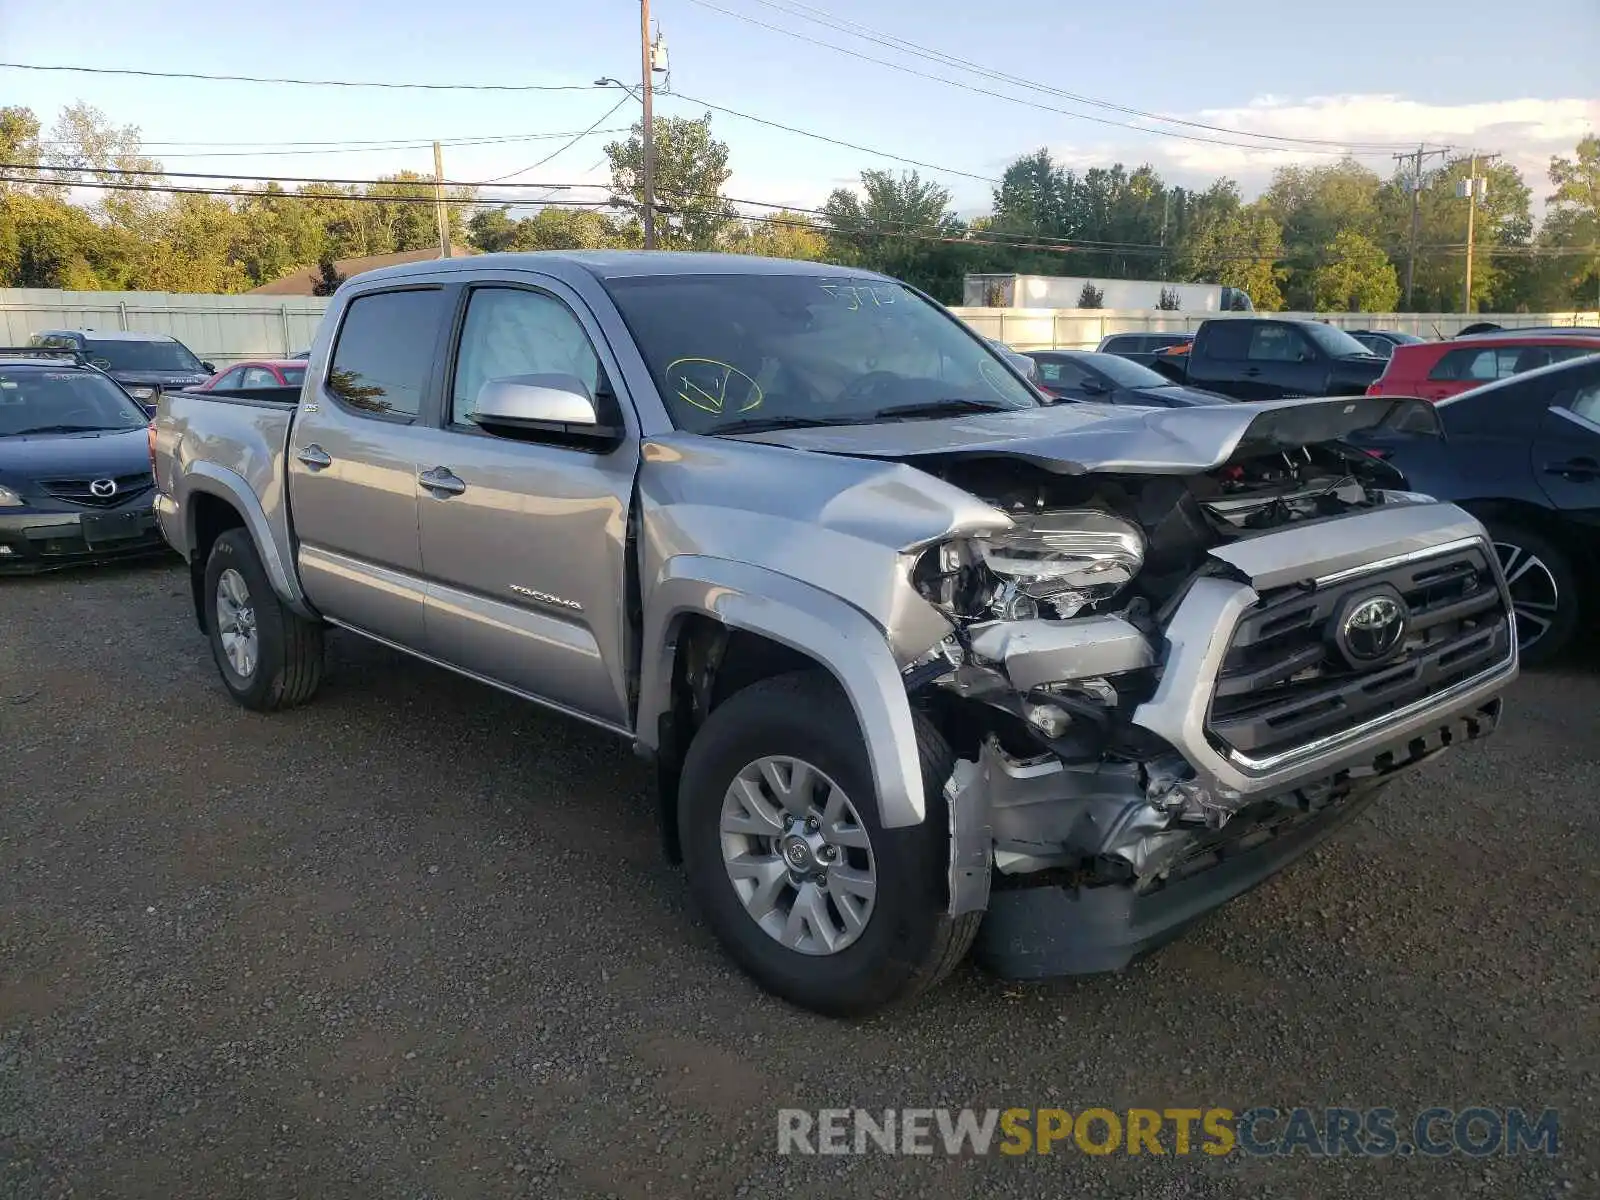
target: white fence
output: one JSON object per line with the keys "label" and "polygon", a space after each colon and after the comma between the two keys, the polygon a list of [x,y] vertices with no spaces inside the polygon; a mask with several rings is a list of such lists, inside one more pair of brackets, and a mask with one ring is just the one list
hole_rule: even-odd
{"label": "white fence", "polygon": [[[89,292],[42,289],[0,289],[0,346],[24,346],[32,333],[57,328],[145,331],[173,335],[203,359],[221,365],[250,358],[287,356],[308,347],[328,300],[318,297],[217,296],[140,292]],[[1004,308],[956,308],[955,313],[983,334],[1019,349],[1094,348],[1108,333],[1189,331],[1209,315],[1140,310],[1103,310]],[[1532,314],[1272,314],[1322,320],[1346,327],[1395,329],[1429,337],[1450,336],[1474,321],[1492,321],[1505,326],[1600,326],[1600,312]]]}
{"label": "white fence", "polygon": [[50,329],[87,329],[163,333],[175,337],[202,359],[220,366],[245,359],[285,357],[308,347],[328,300],[320,297],[225,296],[137,292],[64,291],[51,289],[0,289],[0,346],[23,346],[32,333]]}
{"label": "white fence", "polygon": [[1600,312],[1582,312],[1529,314],[1393,313],[1228,313],[1210,314],[1155,311],[964,307],[952,310],[985,337],[995,338],[1019,350],[1066,349],[1094,349],[1105,336],[1117,333],[1192,331],[1203,320],[1264,315],[1324,321],[1342,327],[1398,330],[1427,338],[1450,337],[1469,325],[1487,320],[1506,327],[1551,326],[1600,327]]}

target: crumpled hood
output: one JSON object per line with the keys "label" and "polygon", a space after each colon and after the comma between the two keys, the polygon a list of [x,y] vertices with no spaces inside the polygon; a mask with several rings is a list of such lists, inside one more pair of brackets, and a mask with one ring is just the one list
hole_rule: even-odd
{"label": "crumpled hood", "polygon": [[920,458],[1014,457],[1059,474],[1101,473],[1190,474],[1218,468],[1239,453],[1267,453],[1343,438],[1363,429],[1397,426],[1437,434],[1438,420],[1430,405],[1418,400],[1358,396],[1251,403],[1234,403],[1170,409],[1134,409],[1088,404],[1068,404],[1024,410],[883,423],[775,430],[736,436],[748,440],[822,453],[916,462]]}
{"label": "crumpled hood", "polygon": [[27,482],[57,478],[93,478],[125,476],[149,470],[147,431],[142,426],[128,431],[109,431],[92,434],[47,434],[0,437],[0,481]]}

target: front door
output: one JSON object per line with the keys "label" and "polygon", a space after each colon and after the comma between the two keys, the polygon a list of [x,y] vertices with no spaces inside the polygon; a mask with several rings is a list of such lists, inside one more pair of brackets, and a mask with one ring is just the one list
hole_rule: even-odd
{"label": "front door", "polygon": [[1572,372],[1577,377],[1574,386],[1557,395],[1542,419],[1531,449],[1533,475],[1553,505],[1595,530],[1596,542],[1600,546],[1600,367]]}
{"label": "front door", "polygon": [[1244,372],[1249,400],[1267,400],[1318,395],[1324,390],[1327,368],[1322,354],[1298,328],[1285,324],[1264,321],[1253,328]]}
{"label": "front door", "polygon": [[421,649],[424,641],[420,543],[418,533],[419,461],[425,450],[426,430],[419,424],[434,377],[435,356],[447,322],[447,293],[439,288],[415,288],[359,294],[346,306],[325,378],[307,392],[292,429],[287,454],[289,498],[298,545],[297,562],[305,594],[323,615],[412,649]]}
{"label": "front door", "polygon": [[[624,609],[628,515],[639,451],[638,440],[609,384],[619,373],[581,300],[551,280],[538,288],[499,283],[474,287],[467,294],[440,428],[428,430],[420,464],[446,487],[421,489],[420,526],[430,653],[447,663],[609,726],[627,726],[629,715]],[[602,422],[629,430],[613,445],[586,448],[564,439],[515,440],[486,433],[469,420],[477,395],[485,382],[514,375],[575,375],[597,402]]]}

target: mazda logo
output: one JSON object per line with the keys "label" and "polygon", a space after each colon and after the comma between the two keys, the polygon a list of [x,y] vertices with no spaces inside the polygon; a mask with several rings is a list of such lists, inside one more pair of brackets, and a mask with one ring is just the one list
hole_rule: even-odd
{"label": "mazda logo", "polygon": [[117,485],[114,479],[96,479],[88,486],[92,495],[98,498],[105,499],[114,496],[117,490]]}
{"label": "mazda logo", "polygon": [[1408,614],[1404,603],[1398,595],[1386,592],[1359,598],[1348,606],[1337,629],[1337,640],[1341,649],[1353,665],[1369,665],[1385,659],[1400,645],[1406,631]]}

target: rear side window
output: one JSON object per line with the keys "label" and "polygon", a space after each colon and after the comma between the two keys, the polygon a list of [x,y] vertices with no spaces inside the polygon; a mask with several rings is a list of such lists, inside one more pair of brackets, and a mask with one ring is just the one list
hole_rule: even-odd
{"label": "rear side window", "polygon": [[346,310],[328,372],[327,389],[342,403],[358,413],[413,419],[419,414],[432,369],[435,346],[444,310],[443,293],[438,290],[412,290],[371,294],[355,298]]}
{"label": "rear side window", "polygon": [[1600,382],[1595,382],[1577,389],[1569,405],[1570,411],[1594,425],[1600,426]]}
{"label": "rear side window", "polygon": [[1205,334],[1205,357],[1222,360],[1244,360],[1249,354],[1252,329],[1250,323],[1242,322],[1223,321],[1207,326]]}
{"label": "rear side window", "polygon": [[1434,381],[1483,383],[1511,375],[1516,352],[1489,348],[1468,347],[1449,350],[1438,362],[1427,377]]}

